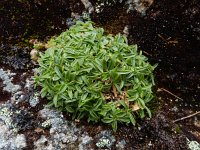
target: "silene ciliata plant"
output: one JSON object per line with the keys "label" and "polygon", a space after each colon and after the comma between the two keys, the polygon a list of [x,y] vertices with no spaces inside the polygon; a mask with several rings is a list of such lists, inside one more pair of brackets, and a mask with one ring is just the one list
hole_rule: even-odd
{"label": "silene ciliata plant", "polygon": [[137,45],[128,45],[127,38],[119,34],[115,36],[105,34],[103,29],[94,27],[92,22],[89,21],[85,22],[77,21],[77,23],[65,32],[61,33],[58,37],[51,39],[48,43],[48,48],[44,53],[40,53],[39,64],[35,78],[36,85],[41,87],[41,97],[45,97],[49,100],[49,104],[54,106],[58,109],[72,115],[72,118],[80,120],[86,117],[88,121],[96,122],[100,121],[111,125],[114,131],[116,131],[118,123],[123,123],[127,124],[132,123],[134,126],[136,122],[135,117],[144,118],[146,113],[151,118],[151,112],[146,104],[153,99],[152,87],[154,83],[153,71],[155,67],[150,64],[142,53],[137,51]]}

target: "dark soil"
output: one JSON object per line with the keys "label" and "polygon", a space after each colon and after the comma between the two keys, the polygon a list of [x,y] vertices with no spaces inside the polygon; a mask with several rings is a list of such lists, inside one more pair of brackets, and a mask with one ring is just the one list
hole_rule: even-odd
{"label": "dark soil", "polygon": [[[200,110],[200,4],[199,0],[156,0],[153,4],[147,11],[145,17],[134,11],[126,13],[127,7],[125,3],[115,3],[111,6],[105,6],[100,14],[92,13],[92,19],[98,26],[102,27],[109,33],[115,34],[122,33],[125,26],[128,25],[129,29],[129,34],[128,39],[130,44],[138,44],[139,48],[149,59],[152,64],[158,63],[155,73],[156,83],[155,92],[156,98],[155,102],[157,108],[152,119],[148,120],[139,121],[140,129],[128,126],[120,126],[115,138],[124,138],[127,142],[126,149],[183,149],[187,149],[185,137],[200,142],[200,131],[199,127],[194,125],[194,117],[178,122],[174,125],[173,121],[177,119],[191,114]],[[57,35],[68,28],[66,19],[70,17],[71,12],[75,12],[81,14],[84,8],[80,0],[72,1],[74,0],[64,1],[59,0],[39,1],[40,0],[30,1],[4,0],[0,2],[0,12],[1,16],[0,23],[1,42],[0,51],[0,65],[16,71],[26,72],[34,66],[30,60],[29,53],[32,47],[28,42],[31,39],[36,38],[45,42],[51,36]],[[103,125],[91,125],[83,123],[91,136],[94,136],[103,129],[109,128]],[[8,100],[11,94],[2,92],[2,83],[0,80],[0,97]],[[35,133],[30,133],[30,130],[27,130],[27,137],[33,134],[38,138]],[[30,146],[34,139],[28,138],[29,148]],[[14,81],[20,80],[20,75]],[[95,1],[93,0],[91,4],[96,5]],[[200,120],[200,115],[195,117]],[[38,111],[31,110],[33,113]]]}

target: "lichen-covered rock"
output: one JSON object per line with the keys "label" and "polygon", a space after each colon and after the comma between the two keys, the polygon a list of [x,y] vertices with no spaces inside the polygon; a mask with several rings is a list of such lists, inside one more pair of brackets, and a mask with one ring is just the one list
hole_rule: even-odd
{"label": "lichen-covered rock", "polygon": [[[13,123],[13,119],[12,118],[14,114],[12,110],[11,112],[11,109],[12,105],[2,105],[0,108],[0,121],[4,123],[8,129],[10,129],[14,131],[17,131],[18,130],[15,123]],[[18,113],[17,111],[16,113]]]}
{"label": "lichen-covered rock", "polygon": [[45,128],[50,127],[49,132],[50,133],[49,137],[45,137],[42,135],[38,140],[34,142],[34,145],[35,149],[41,149],[48,150],[52,148],[55,150],[66,149],[82,149],[82,150],[86,149],[90,149],[90,144],[93,139],[86,133],[81,134],[83,129],[79,128],[76,127],[73,123],[66,120],[64,118],[62,114],[56,110],[52,108],[50,109],[46,107],[40,111],[39,110],[39,115],[44,121],[41,126]]}
{"label": "lichen-covered rock", "polygon": [[26,110],[22,110],[15,107],[14,105],[10,104],[3,104],[5,105],[0,105],[0,121],[1,121],[12,131],[17,133],[19,130],[22,131],[27,129],[31,129],[33,126],[33,122],[32,115]]}
{"label": "lichen-covered rock", "polygon": [[4,85],[3,90],[7,91],[8,92],[14,93],[19,90],[20,90],[21,86],[20,88],[20,85],[15,85],[12,83],[13,77],[13,76],[17,74],[13,73],[11,73],[10,70],[6,71],[5,71],[2,69],[0,69],[0,77],[3,81],[3,83],[5,86]]}
{"label": "lichen-covered rock", "polygon": [[21,150],[27,146],[26,141],[26,139],[24,135],[22,134],[17,134],[12,131],[12,129],[11,131],[7,125],[5,125],[1,120],[0,122],[0,149],[3,150]]}

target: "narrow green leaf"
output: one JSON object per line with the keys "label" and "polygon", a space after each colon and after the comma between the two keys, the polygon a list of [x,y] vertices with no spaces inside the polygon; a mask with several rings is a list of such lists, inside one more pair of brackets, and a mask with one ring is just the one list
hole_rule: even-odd
{"label": "narrow green leaf", "polygon": [[55,65],[54,70],[58,76],[58,77],[62,78],[62,75],[58,67],[56,66]]}
{"label": "narrow green leaf", "polygon": [[67,85],[63,85],[60,90],[59,93],[61,93],[65,92],[68,86]]}
{"label": "narrow green leaf", "polygon": [[117,121],[115,121],[111,123],[112,127],[115,133],[117,130]]}
{"label": "narrow green leaf", "polygon": [[74,113],[74,109],[70,106],[66,105],[65,108],[68,112],[73,113]]}
{"label": "narrow green leaf", "polygon": [[48,89],[48,87],[46,85],[41,91],[41,97],[43,98],[47,95]]}
{"label": "narrow green leaf", "polygon": [[102,99],[98,99],[93,109],[96,110],[98,110],[102,103]]}
{"label": "narrow green leaf", "polygon": [[119,73],[121,75],[125,75],[131,73],[131,71],[127,70],[121,70],[116,73]]}
{"label": "narrow green leaf", "polygon": [[130,123],[130,118],[128,118],[128,117],[124,115],[123,117],[119,117],[118,121],[126,123]]}
{"label": "narrow green leaf", "polygon": [[114,121],[110,118],[105,118],[101,120],[105,123],[109,123],[108,124]]}
{"label": "narrow green leaf", "polygon": [[122,93],[120,86],[118,84],[114,83],[115,86],[117,90],[121,95]]}
{"label": "narrow green leaf", "polygon": [[68,95],[70,98],[71,100],[73,97],[73,95],[72,90],[68,90]]}
{"label": "narrow green leaf", "polygon": [[130,113],[129,112],[129,117],[132,124],[135,125],[136,123],[136,122],[132,114]]}
{"label": "narrow green leaf", "polygon": [[88,95],[88,93],[84,93],[86,94],[82,94],[81,99],[82,100],[84,101],[87,97]]}
{"label": "narrow green leaf", "polygon": [[122,89],[123,88],[125,83],[123,82],[125,81],[121,80],[120,85],[120,89]]}
{"label": "narrow green leaf", "polygon": [[124,100],[119,100],[118,102],[126,109],[128,109],[128,107]]}
{"label": "narrow green leaf", "polygon": [[144,110],[142,108],[139,113],[140,113],[140,117],[143,118],[145,117],[144,112]]}
{"label": "narrow green leaf", "polygon": [[81,79],[82,77],[83,82],[87,85],[89,85],[89,82],[86,76],[82,76]]}
{"label": "narrow green leaf", "polygon": [[53,102],[56,108],[58,105],[57,106],[58,102],[58,95],[56,94],[53,98]]}
{"label": "narrow green leaf", "polygon": [[99,59],[95,59],[95,63],[96,61],[95,65],[99,70],[100,71],[103,73],[103,66]]}
{"label": "narrow green leaf", "polygon": [[93,121],[97,120],[95,121],[97,121],[99,117],[97,115],[92,109],[91,111],[89,111],[90,116],[91,116]]}
{"label": "narrow green leaf", "polygon": [[149,107],[145,107],[145,109],[146,109],[148,114],[150,118],[152,117],[151,112],[148,108]]}

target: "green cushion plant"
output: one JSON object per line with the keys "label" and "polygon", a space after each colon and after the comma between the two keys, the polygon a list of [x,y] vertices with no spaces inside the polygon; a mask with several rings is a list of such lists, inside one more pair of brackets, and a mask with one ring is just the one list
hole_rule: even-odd
{"label": "green cushion plant", "polygon": [[151,113],[146,104],[153,98],[152,87],[154,84],[154,78],[152,73],[155,67],[149,64],[146,57],[142,55],[142,52],[137,52],[137,45],[128,45],[127,38],[119,34],[115,36],[105,34],[103,29],[94,27],[91,21],[85,22],[78,21],[77,23],[68,30],[57,37],[52,39],[48,43],[49,48],[44,53],[40,53],[39,63],[39,67],[35,76],[35,82],[42,87],[41,96],[49,99],[50,104],[62,111],[72,114],[72,119],[78,119],[87,118],[88,122],[91,121],[96,122],[101,121],[112,125],[113,128],[116,132],[118,123],[134,124],[136,123],[135,118],[138,117],[144,118],[146,112],[151,118]]}

